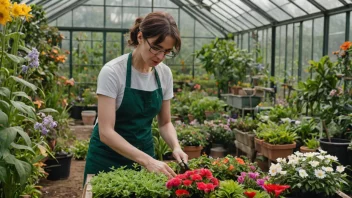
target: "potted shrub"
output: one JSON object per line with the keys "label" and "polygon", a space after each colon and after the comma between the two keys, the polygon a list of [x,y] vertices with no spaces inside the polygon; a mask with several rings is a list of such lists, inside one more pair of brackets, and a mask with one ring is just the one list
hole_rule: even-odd
{"label": "potted shrub", "polygon": [[286,123],[279,125],[274,124],[276,123],[269,122],[266,129],[265,130],[262,134],[264,142],[263,141],[262,147],[263,149],[263,147],[267,149],[267,153],[262,153],[271,160],[276,160],[276,158],[283,157],[283,158],[293,153],[293,151],[296,146],[295,140],[297,139],[296,133],[290,131],[289,129],[290,125]]}
{"label": "potted shrub", "polygon": [[208,117],[209,117],[211,113],[217,113],[222,112],[224,111],[224,107],[227,106],[225,102],[221,100],[220,100],[216,97],[205,97],[198,100],[194,101],[193,101],[190,107],[190,111],[196,120],[197,119],[201,124],[206,118],[206,113],[204,112],[208,112]]}
{"label": "potted shrub", "polygon": [[[315,137],[317,137],[320,131],[320,130],[315,120],[313,119],[304,119],[301,121],[296,121],[294,125],[293,126],[292,131],[293,131],[297,134],[297,138],[296,143],[297,144],[296,148],[298,148],[297,151],[302,145],[303,147],[306,140],[312,139]],[[301,152],[303,152],[302,149]]]}
{"label": "potted shrub", "polygon": [[70,152],[72,153],[74,158],[77,160],[85,160],[86,156],[88,152],[89,142],[89,140],[77,140],[73,143],[75,144],[70,148]]}
{"label": "potted shrub", "polygon": [[313,152],[317,151],[317,150],[319,147],[319,141],[317,139],[313,138],[309,139],[304,141],[304,146],[302,146],[300,147],[300,151],[303,153],[309,152]]}
{"label": "potted shrub", "polygon": [[200,156],[201,155],[201,151],[203,147],[207,145],[208,134],[207,134],[201,130],[203,129],[199,126],[194,126],[182,124],[180,125],[176,125],[177,136],[180,143],[183,147],[183,151],[188,154],[189,159],[195,158]]}
{"label": "potted shrub", "polygon": [[[306,153],[296,152],[288,157],[288,160],[281,158],[277,159],[278,164],[271,164],[269,172],[270,178],[269,182],[284,184],[291,186],[290,191],[292,195],[291,197],[310,197],[314,198],[333,197],[337,191],[341,190],[343,184],[346,184],[346,175],[344,172],[345,167],[340,165],[336,156],[328,155],[324,150],[319,152],[314,152]],[[334,164],[338,164],[337,166],[332,165]]]}

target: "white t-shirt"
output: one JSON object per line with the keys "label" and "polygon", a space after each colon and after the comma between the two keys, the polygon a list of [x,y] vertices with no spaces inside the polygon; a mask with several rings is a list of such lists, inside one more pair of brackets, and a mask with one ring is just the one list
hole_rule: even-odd
{"label": "white t-shirt", "polygon": [[[124,91],[126,84],[127,62],[128,58],[128,54],[125,54],[112,60],[105,64],[101,70],[98,77],[97,88],[97,94],[104,95],[116,99],[116,111],[120,105],[124,95]],[[159,76],[163,94],[163,100],[169,100],[173,98],[173,84],[172,73],[169,67],[162,63],[154,67],[156,69],[148,73],[142,73],[138,71],[132,66],[131,79],[131,88],[140,90],[149,91],[155,91],[158,87],[155,75],[155,70],[157,71]]]}

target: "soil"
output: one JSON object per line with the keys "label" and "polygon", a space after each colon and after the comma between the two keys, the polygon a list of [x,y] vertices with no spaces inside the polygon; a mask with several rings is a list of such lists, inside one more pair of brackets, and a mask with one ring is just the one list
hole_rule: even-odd
{"label": "soil", "polygon": [[[43,194],[42,198],[74,198],[81,197],[83,192],[83,178],[85,162],[84,160],[78,160],[72,159],[69,178],[65,180],[51,181],[46,179],[42,179],[38,185],[43,186],[42,190]],[[86,140],[90,137],[93,127],[94,126],[90,126],[76,125],[70,127],[78,140]]]}

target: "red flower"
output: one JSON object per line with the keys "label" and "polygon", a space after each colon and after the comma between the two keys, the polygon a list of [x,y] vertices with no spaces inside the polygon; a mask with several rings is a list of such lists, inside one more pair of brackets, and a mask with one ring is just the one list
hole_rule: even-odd
{"label": "red flower", "polygon": [[274,193],[275,195],[275,197],[277,197],[284,191],[289,188],[291,187],[288,185],[284,185],[268,184],[264,184],[264,187],[268,193]]}
{"label": "red flower", "polygon": [[176,178],[181,179],[182,180],[187,178],[188,177],[184,174],[180,174],[175,177]]}
{"label": "red flower", "polygon": [[184,180],[183,183],[185,186],[189,186],[194,182],[191,180]]}
{"label": "red flower", "polygon": [[243,193],[249,198],[253,198],[256,194],[256,192],[251,192],[247,191]]}
{"label": "red flower", "polygon": [[206,186],[207,187],[205,183],[203,182],[198,182],[197,185],[197,189],[200,190],[205,190]]}
{"label": "red flower", "polygon": [[186,190],[182,189],[177,189],[179,190],[175,190],[177,191],[175,192],[177,197],[181,197],[186,195],[187,197],[190,193]]}
{"label": "red flower", "polygon": [[200,169],[200,175],[203,177],[205,177],[209,179],[210,178],[212,178],[212,174],[210,170],[209,169],[205,169],[204,168]]}
{"label": "red flower", "polygon": [[213,177],[209,180],[213,183],[214,186],[218,186],[219,184],[219,180],[217,178]]}
{"label": "red flower", "polygon": [[167,188],[170,189],[173,187],[176,187],[180,185],[182,181],[181,179],[177,178],[173,178],[167,182],[166,185]]}
{"label": "red flower", "polygon": [[195,175],[191,175],[190,178],[194,181],[201,181],[202,180],[202,176],[198,174],[193,174]]}

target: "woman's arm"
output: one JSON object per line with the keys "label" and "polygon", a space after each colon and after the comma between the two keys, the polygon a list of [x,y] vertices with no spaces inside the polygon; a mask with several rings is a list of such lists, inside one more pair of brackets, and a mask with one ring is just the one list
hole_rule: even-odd
{"label": "woman's arm", "polygon": [[171,121],[170,104],[170,100],[164,100],[162,104],[162,107],[160,112],[158,115],[158,122],[160,134],[165,141],[173,151],[173,155],[178,162],[181,162],[182,159],[186,164],[188,160],[188,156],[182,150],[177,138],[177,134],[175,129]]}
{"label": "woman's arm", "polygon": [[176,175],[165,163],[156,160],[147,154],[141,151],[135,147],[125,140],[122,136],[115,132],[114,128],[115,122],[116,101],[112,98],[107,96],[102,95],[98,95],[98,110],[99,126],[99,130],[100,140],[107,145],[112,149],[123,156],[140,164],[145,167],[150,171],[162,172],[170,178]]}

